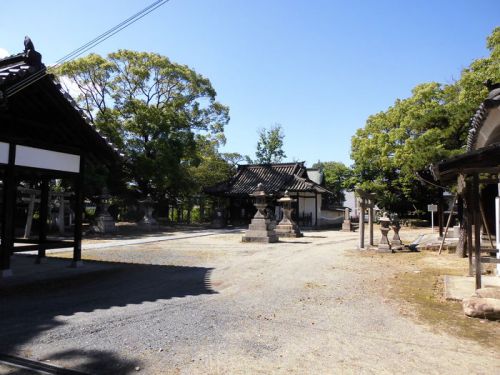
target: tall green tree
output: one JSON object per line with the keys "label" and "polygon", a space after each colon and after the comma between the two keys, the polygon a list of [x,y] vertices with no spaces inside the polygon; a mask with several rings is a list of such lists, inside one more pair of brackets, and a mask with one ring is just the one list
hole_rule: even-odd
{"label": "tall green tree", "polygon": [[278,163],[287,157],[283,149],[283,141],[285,137],[283,129],[280,124],[276,124],[267,129],[263,128],[258,131],[259,139],[257,144],[256,159],[256,163],[266,164],[273,163]]}
{"label": "tall green tree", "polygon": [[459,81],[449,84],[441,84],[434,82],[417,85],[409,98],[396,101],[389,109],[369,117],[364,128],[358,129],[351,141],[351,157],[354,161],[353,171],[356,182],[361,188],[377,193],[379,205],[389,210],[400,213],[422,209],[432,200],[435,193],[432,187],[422,185],[416,177],[415,172],[425,168],[430,164],[457,154],[464,152],[469,126],[469,120],[480,103],[486,97],[487,91],[483,84],[486,79],[500,82],[500,28],[496,28],[488,39],[487,45],[490,51],[490,56],[473,61],[469,67],[464,69]]}
{"label": "tall green tree", "polygon": [[142,195],[151,194],[159,199],[165,195],[178,196],[180,192],[190,188],[192,181],[191,177],[187,171],[201,162],[198,147],[201,143],[196,140],[200,137],[213,144],[218,145],[225,143],[224,128],[229,119],[228,108],[216,101],[216,93],[209,80],[186,66],[171,62],[167,57],[154,53],[120,50],[105,57],[94,54],[63,64],[58,70],[58,74],[66,77],[80,89],[79,104],[84,108],[93,124],[123,150],[127,158],[126,169],[129,181]]}
{"label": "tall green tree", "polygon": [[319,169],[323,172],[325,180],[325,186],[333,195],[329,197],[329,204],[334,205],[341,205],[345,200],[345,196],[344,191],[348,189],[352,189],[352,180],[351,182],[352,173],[351,169],[344,164],[344,163],[332,161],[328,162],[323,162],[319,161],[311,167]]}

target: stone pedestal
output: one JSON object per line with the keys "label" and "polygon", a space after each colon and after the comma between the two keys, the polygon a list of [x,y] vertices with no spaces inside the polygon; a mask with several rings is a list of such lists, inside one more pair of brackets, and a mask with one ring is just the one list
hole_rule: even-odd
{"label": "stone pedestal", "polygon": [[393,238],[392,238],[391,242],[391,246],[392,250],[402,250],[404,247],[399,235],[399,232],[401,227],[398,219],[394,219],[392,224],[391,226],[394,232]]}
{"label": "stone pedestal", "polygon": [[225,212],[223,208],[216,208],[212,219],[211,227],[217,229],[224,228],[228,225],[227,224],[225,216]]}
{"label": "stone pedestal", "polygon": [[379,242],[377,249],[378,252],[388,252],[388,253],[392,252],[391,245],[389,242],[388,237],[388,233],[390,230],[390,220],[384,213],[384,216],[379,220],[381,225],[381,228],[380,228],[382,236]]}
{"label": "stone pedestal", "polygon": [[251,194],[255,199],[255,204],[257,211],[249,226],[248,230],[242,238],[242,242],[254,242],[269,243],[278,242],[278,237],[274,230],[272,221],[267,217],[266,210],[266,194],[264,190],[263,185],[259,183],[255,192]]}
{"label": "stone pedestal", "polygon": [[352,223],[350,219],[350,213],[349,208],[345,208],[344,215],[344,220],[343,222],[341,231],[348,232],[354,231],[353,230],[353,228]]}
{"label": "stone pedestal", "polygon": [[149,194],[146,199],[139,202],[145,213],[143,217],[138,223],[139,226],[144,229],[149,230],[153,230],[158,228],[158,223],[154,217],[152,215],[154,208],[153,206],[155,202],[154,201]]}
{"label": "stone pedestal", "polygon": [[99,208],[97,217],[95,218],[95,222],[92,228],[94,232],[103,234],[110,233],[115,233],[116,229],[115,222],[112,216],[109,214],[108,209],[110,204],[109,199],[110,201],[110,196],[104,188],[103,194],[100,197]]}
{"label": "stone pedestal", "polygon": [[293,210],[291,206],[294,199],[290,198],[286,190],[284,197],[277,201],[282,204],[284,213],[283,218],[276,228],[275,231],[278,237],[292,237],[297,238],[303,236],[297,224],[293,220],[291,216]]}

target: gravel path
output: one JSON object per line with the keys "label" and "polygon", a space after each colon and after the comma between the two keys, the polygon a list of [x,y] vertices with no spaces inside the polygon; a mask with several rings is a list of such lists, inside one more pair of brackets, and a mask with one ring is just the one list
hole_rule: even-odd
{"label": "gravel path", "polygon": [[330,374],[334,373],[357,374],[487,374],[500,373],[500,353],[452,336],[435,333],[429,328],[401,315],[393,303],[383,298],[381,291],[395,270],[374,268],[368,258],[361,259],[352,255],[358,234],[327,231],[308,233],[304,238],[269,245],[243,244],[238,233],[198,237],[104,249],[87,250],[83,255],[88,259],[118,263],[114,269],[87,277],[23,289],[16,295],[1,296],[0,351],[92,373],[121,373],[138,372],[148,374]]}

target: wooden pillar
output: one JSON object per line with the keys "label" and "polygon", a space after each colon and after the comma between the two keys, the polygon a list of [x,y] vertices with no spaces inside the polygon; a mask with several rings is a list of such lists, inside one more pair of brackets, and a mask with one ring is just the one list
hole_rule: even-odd
{"label": "wooden pillar", "polygon": [[318,215],[317,202],[318,204],[317,197],[317,192],[315,192],[315,227],[318,227]]}
{"label": "wooden pillar", "polygon": [[464,211],[464,200],[462,194],[459,194],[457,201],[457,211],[460,228],[459,233],[459,240],[457,246],[456,255],[461,258],[465,257],[466,251],[466,245],[467,241],[466,232],[467,232],[466,227]]}
{"label": "wooden pillar", "polygon": [[474,238],[475,246],[474,244],[475,260],[475,279],[476,289],[481,289],[481,217],[480,213],[479,200],[479,177],[477,173],[473,177],[473,182],[474,222]]}
{"label": "wooden pillar", "polygon": [[473,243],[473,233],[472,229],[473,221],[473,202],[471,182],[469,178],[469,180],[466,192],[466,223],[467,243],[467,247],[466,247],[468,259],[469,271],[469,276],[472,277],[473,275],[472,253]]}
{"label": "wooden pillar", "polygon": [[364,242],[365,232],[364,220],[365,208],[365,203],[363,199],[361,198],[359,202],[360,202],[359,226],[359,248],[363,250],[365,246]]}
{"label": "wooden pillar", "polygon": [[371,202],[368,208],[368,216],[369,224],[368,222],[369,230],[369,244],[370,246],[374,246],[374,240],[373,221],[373,205]]}
{"label": "wooden pillar", "polygon": [[444,206],[443,193],[443,189],[439,187],[438,192],[438,213],[437,211],[438,216],[439,236],[439,237],[443,237],[444,227]]}
{"label": "wooden pillar", "polygon": [[14,222],[16,198],[16,179],[14,167],[15,159],[15,144],[9,143],[9,149],[8,164],[4,173],[3,188],[3,199],[2,224],[0,254],[0,277],[8,277],[12,275],[12,272],[10,268],[10,259],[14,244]]}
{"label": "wooden pillar", "polygon": [[41,184],[41,189],[39,215],[39,232],[38,239],[39,243],[38,254],[36,259],[36,263],[40,263],[42,258],[44,258],[46,254],[46,250],[45,245],[47,238],[47,225],[48,211],[49,189],[49,184],[47,178],[43,178]]}
{"label": "wooden pillar", "polygon": [[84,173],[85,160],[84,155],[80,155],[80,167],[79,174],[76,176],[74,184],[75,194],[75,211],[74,234],[74,240],[73,259],[71,265],[73,267],[78,267],[82,265],[81,258],[81,251],[82,229],[82,224],[84,205],[83,189]]}

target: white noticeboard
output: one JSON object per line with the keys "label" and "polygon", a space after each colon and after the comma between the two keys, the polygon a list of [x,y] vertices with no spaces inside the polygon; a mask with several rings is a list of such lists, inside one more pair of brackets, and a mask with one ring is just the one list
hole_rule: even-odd
{"label": "white noticeboard", "polygon": [[427,207],[428,212],[437,212],[438,210],[438,209],[437,205],[433,204],[429,204]]}

